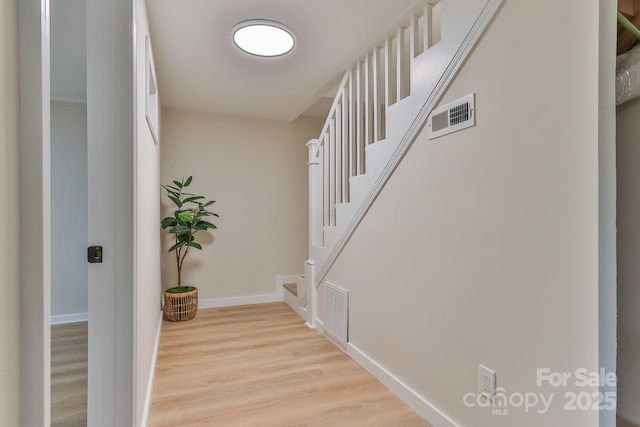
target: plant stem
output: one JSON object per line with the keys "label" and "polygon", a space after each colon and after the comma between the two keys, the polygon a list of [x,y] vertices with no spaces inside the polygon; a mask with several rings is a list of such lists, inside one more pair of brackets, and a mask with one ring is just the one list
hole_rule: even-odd
{"label": "plant stem", "polygon": [[[186,245],[186,249],[180,261],[179,262],[179,287],[181,287],[181,277],[180,277],[183,264],[185,259],[188,252],[189,247],[187,246]],[[182,249],[181,247],[180,250]]]}
{"label": "plant stem", "polygon": [[[176,249],[178,250],[175,250],[177,266],[178,282],[178,287],[180,290],[181,286],[181,266],[182,268],[180,261],[180,249]],[[178,242],[178,237],[176,234],[176,245]]]}

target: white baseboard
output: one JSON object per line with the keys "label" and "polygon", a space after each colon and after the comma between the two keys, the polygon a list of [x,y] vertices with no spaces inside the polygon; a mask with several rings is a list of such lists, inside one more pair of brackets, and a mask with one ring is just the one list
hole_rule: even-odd
{"label": "white baseboard", "polygon": [[283,294],[276,294],[235,297],[226,298],[204,299],[199,300],[198,304],[201,309],[215,308],[236,306],[266,303],[277,302],[283,301]]}
{"label": "white baseboard", "polygon": [[151,407],[151,403],[156,367],[156,365],[159,347],[161,332],[163,321],[163,313],[161,310],[159,319],[152,358],[149,377],[146,390],[145,399],[141,421],[141,427],[146,427],[148,423],[148,419]]}
{"label": "white baseboard", "polygon": [[88,312],[82,313],[77,313],[61,315],[51,315],[51,325],[56,325],[73,323],[84,322],[88,321]]}
{"label": "white baseboard", "polygon": [[347,343],[347,354],[355,361],[387,387],[425,419],[435,427],[459,427],[456,423],[432,404],[422,397],[412,389],[351,343]]}
{"label": "white baseboard", "polygon": [[297,275],[283,275],[281,276],[276,276],[275,290],[275,294],[257,295],[225,298],[205,299],[200,299],[198,303],[199,307],[203,309],[235,306],[256,304],[276,302],[280,302],[284,301],[283,284],[296,282]]}
{"label": "white baseboard", "polygon": [[323,336],[324,334],[324,322],[316,317],[315,327]]}

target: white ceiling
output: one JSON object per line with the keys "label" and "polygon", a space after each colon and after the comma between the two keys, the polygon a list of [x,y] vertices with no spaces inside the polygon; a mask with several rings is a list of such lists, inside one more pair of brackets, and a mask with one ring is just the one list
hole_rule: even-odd
{"label": "white ceiling", "polygon": [[[425,2],[420,0],[147,0],[154,59],[162,106],[179,109],[291,121],[304,113],[319,116],[325,114],[330,101],[322,97],[337,84],[348,66],[400,20]],[[269,58],[255,57],[242,52],[232,44],[232,28],[239,22],[250,19],[268,19],[283,23],[292,30],[296,38],[296,46],[293,52],[283,57]]]}
{"label": "white ceiling", "polygon": [[[180,109],[290,121],[303,114],[324,118],[333,100],[331,92],[349,65],[403,18],[424,4],[425,0],[187,0],[147,0],[155,63],[162,106]],[[51,49],[52,96],[59,99],[86,100],[86,0],[53,0],[52,4]],[[296,47],[290,55],[274,58],[258,58],[242,52],[232,44],[232,28],[239,22],[255,18],[275,20],[284,23],[296,34]]]}

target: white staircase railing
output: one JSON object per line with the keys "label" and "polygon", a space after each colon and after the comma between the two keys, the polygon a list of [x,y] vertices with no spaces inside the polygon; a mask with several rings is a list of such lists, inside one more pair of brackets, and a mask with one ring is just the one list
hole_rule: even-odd
{"label": "white staircase railing", "polygon": [[429,0],[420,11],[407,18],[405,24],[388,36],[345,73],[319,138],[309,142],[309,258],[305,264],[305,275],[298,285],[298,304],[307,311],[308,325],[315,326],[317,307],[316,289],[324,277],[373,201],[424,125],[429,113],[435,106],[463,62],[498,9],[503,0]]}
{"label": "white staircase railing", "polygon": [[424,7],[422,15],[411,15],[408,27],[401,27],[392,35],[385,38],[383,44],[374,48],[371,52],[359,60],[354,67],[346,71],[317,143],[310,146],[311,159],[317,159],[322,166],[323,190],[321,224],[315,224],[318,246],[323,244],[321,226],[336,226],[336,204],[350,202],[350,178],[367,173],[366,148],[370,145],[385,139],[386,133],[386,112],[389,107],[410,95],[411,85],[410,64],[415,58],[440,40],[438,4],[434,15],[434,6],[428,2]]}

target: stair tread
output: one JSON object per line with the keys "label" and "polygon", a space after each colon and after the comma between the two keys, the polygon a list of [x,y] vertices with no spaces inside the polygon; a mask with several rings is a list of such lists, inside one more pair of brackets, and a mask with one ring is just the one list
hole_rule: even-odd
{"label": "stair tread", "polygon": [[289,283],[287,284],[283,284],[283,287],[294,295],[297,296],[297,284],[295,283]]}

